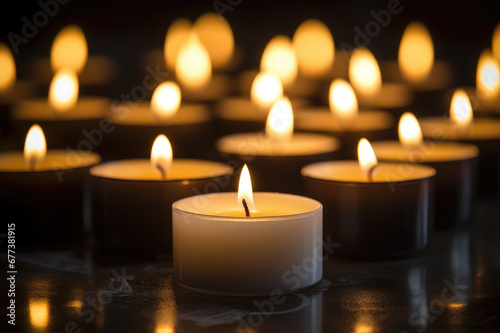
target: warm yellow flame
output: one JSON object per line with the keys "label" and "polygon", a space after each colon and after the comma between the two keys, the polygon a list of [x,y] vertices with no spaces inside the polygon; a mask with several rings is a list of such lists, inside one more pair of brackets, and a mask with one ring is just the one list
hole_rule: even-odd
{"label": "warm yellow flame", "polygon": [[399,140],[404,147],[411,148],[417,147],[421,145],[423,140],[422,132],[418,121],[414,115],[410,112],[405,112],[400,119],[398,128]]}
{"label": "warm yellow flame", "polygon": [[372,52],[365,48],[357,48],[352,53],[349,64],[349,78],[354,88],[358,94],[371,97],[378,93],[382,84],[379,66]]}
{"label": "warm yellow flame", "polygon": [[329,99],[329,103],[331,112],[338,120],[341,126],[345,129],[351,128],[356,121],[358,114],[358,104],[356,96],[350,84],[345,79],[336,79],[330,84]]}
{"label": "warm yellow flame", "polygon": [[156,138],[152,147],[150,160],[153,170],[164,179],[168,178],[171,171],[173,158],[172,148],[170,143],[168,139],[165,135],[161,134]]}
{"label": "warm yellow flame", "polygon": [[362,138],[358,144],[358,159],[362,174],[369,180],[371,180],[371,178],[374,173],[375,168],[378,166],[378,161],[371,145],[366,138]]}
{"label": "warm yellow flame", "polygon": [[492,41],[492,51],[497,61],[500,61],[500,23],[498,23],[495,28],[494,31]]}
{"label": "warm yellow flame", "polygon": [[30,322],[33,327],[38,329],[42,329],[47,327],[49,319],[49,307],[47,299],[29,299],[29,312]]}
{"label": "warm yellow flame", "polygon": [[489,50],[484,50],[479,57],[476,74],[476,87],[478,95],[482,98],[489,99],[495,98],[498,94],[500,90],[500,67],[498,61]]}
{"label": "warm yellow flame", "polygon": [[217,69],[226,67],[230,62],[232,58],[234,50],[234,38],[232,30],[228,22],[221,16],[215,13],[206,13],[197,19],[194,25],[194,28],[202,43],[206,47],[211,59],[213,67]]}
{"label": "warm yellow flame", "polygon": [[151,101],[151,108],[153,112],[154,118],[161,122],[165,121],[174,115],[178,110],[180,106],[181,102],[181,92],[179,87],[176,83],[172,82],[163,82],[156,88],[152,96]]}
{"label": "warm yellow flame", "polygon": [[238,207],[244,211],[243,199],[245,199],[247,205],[250,211],[255,209],[251,179],[249,171],[246,163],[242,169],[239,181],[238,192]]}
{"label": "warm yellow flame", "polygon": [[271,39],[264,50],[261,60],[260,69],[262,71],[272,72],[280,78],[284,86],[288,86],[294,82],[296,78],[298,70],[297,58],[291,40],[287,36],[279,35]]}
{"label": "warm yellow flame", "polygon": [[273,105],[275,101],[283,95],[283,88],[282,84],[280,80],[275,74],[268,72],[260,72],[255,78],[252,84],[251,91],[251,99],[253,103],[259,106],[262,110],[267,110]]}
{"label": "warm yellow flame", "polygon": [[155,329],[155,333],[174,333],[175,331],[171,324],[162,324]]}
{"label": "warm yellow flame", "polygon": [[27,166],[29,170],[35,170],[39,164],[43,161],[46,155],[46,143],[44,134],[42,128],[37,124],[32,125],[27,134],[25,142],[24,151],[24,159]]}
{"label": "warm yellow flame", "polygon": [[73,108],[77,103],[79,87],[77,75],[73,71],[67,70],[61,70],[56,73],[51,82],[49,90],[49,103],[53,110],[57,113],[62,113],[67,111]]}
{"label": "warm yellow flame", "polygon": [[75,25],[69,25],[60,31],[56,36],[53,42],[51,52],[51,65],[53,72],[57,72],[62,69],[68,69],[80,73],[87,61],[88,53],[87,41],[81,28]]}
{"label": "warm yellow flame", "polygon": [[331,69],[334,59],[335,52],[334,47],[334,41],[329,29],[325,24],[318,20],[312,19],[303,22],[296,30],[293,37],[293,44],[297,57],[299,71],[307,76],[318,77],[326,74]]}
{"label": "warm yellow flame", "polygon": [[181,47],[189,38],[191,30],[191,22],[184,18],[180,18],[173,22],[170,26],[167,32],[164,45],[164,56],[166,61],[167,67],[169,71],[174,71],[178,52]]}
{"label": "warm yellow flame", "polygon": [[462,89],[457,89],[454,93],[452,97],[451,105],[450,110],[450,117],[453,122],[457,127],[457,135],[466,135],[470,130],[473,124],[473,114],[471,105],[470,100],[466,92]]}
{"label": "warm yellow flame", "polygon": [[212,69],[210,57],[206,49],[200,41],[196,33],[192,31],[189,38],[181,47],[178,52],[175,67],[175,73],[181,85],[194,90],[202,88],[210,82],[212,73]]}
{"label": "warm yellow flame", "polygon": [[15,62],[12,54],[9,48],[4,43],[0,43],[0,93],[6,91],[14,85],[16,78],[16,71]]}
{"label": "warm yellow flame", "polygon": [[403,34],[400,44],[398,56],[398,62],[400,69],[407,80],[414,83],[419,83],[425,80],[428,76],[432,69],[434,60],[434,49],[432,39],[428,30],[421,22],[411,22],[406,28]]}
{"label": "warm yellow flame", "polygon": [[274,141],[279,142],[285,142],[290,140],[293,135],[294,123],[292,107],[290,101],[287,97],[281,97],[274,103],[268,115],[267,119],[265,132],[267,137]]}

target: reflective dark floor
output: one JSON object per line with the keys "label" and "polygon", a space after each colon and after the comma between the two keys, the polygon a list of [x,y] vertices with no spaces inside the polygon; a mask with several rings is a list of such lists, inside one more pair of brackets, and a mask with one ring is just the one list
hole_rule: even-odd
{"label": "reflective dark floor", "polygon": [[[479,203],[475,225],[437,233],[431,247],[421,256],[403,260],[370,262],[352,261],[333,256],[324,262],[324,278],[320,283],[309,289],[277,298],[260,298],[224,297],[197,293],[178,286],[171,279],[171,261],[137,262],[126,260],[121,263],[97,260],[91,250],[33,252],[17,253],[16,309],[16,326],[7,325],[7,332],[189,332],[352,332],[361,333],[384,332],[500,332],[500,206],[497,201]],[[1,285],[2,307],[7,305],[6,296],[8,287],[4,279]],[[2,327],[8,320],[3,316]]]}

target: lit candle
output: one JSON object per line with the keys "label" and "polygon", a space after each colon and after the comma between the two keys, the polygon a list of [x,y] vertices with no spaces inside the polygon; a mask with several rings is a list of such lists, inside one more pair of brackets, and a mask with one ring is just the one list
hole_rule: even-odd
{"label": "lit candle", "polygon": [[174,201],[192,195],[224,190],[229,185],[232,169],[224,164],[209,161],[185,159],[172,159],[172,149],[169,141],[163,134],[156,139],[152,149],[150,159],[137,159],[113,161],[98,165],[90,169],[93,197],[93,215],[92,219],[95,236],[99,246],[107,252],[156,255],[164,253],[171,253],[171,206]]}
{"label": "lit candle", "polygon": [[473,218],[476,193],[477,172],[476,165],[479,152],[476,146],[469,144],[435,141],[423,141],[422,133],[418,121],[411,113],[407,112],[401,118],[399,124],[399,135],[400,141],[389,141],[373,142],[373,149],[380,160],[391,162],[402,162],[414,164],[424,163],[436,169],[435,188],[435,228],[440,229],[470,222]]}
{"label": "lit candle", "polygon": [[311,164],[301,169],[304,178],[306,195],[323,203],[324,207],[324,237],[342,245],[336,251],[348,255],[363,257],[399,257],[412,255],[422,251],[429,243],[432,234],[433,200],[433,183],[435,170],[428,166],[397,163],[379,163],[367,139],[361,139],[358,148],[359,161],[334,161]]}
{"label": "lit candle", "polygon": [[448,140],[474,144],[479,148],[478,169],[478,195],[485,197],[497,195],[500,191],[500,120],[496,119],[486,118],[474,119],[471,104],[467,93],[461,89],[457,89],[453,95],[451,103],[449,118],[437,117],[421,118],[420,123],[424,138],[444,141]]}
{"label": "lit candle", "polygon": [[358,105],[357,98],[350,84],[346,81],[342,79],[336,79],[330,84],[329,103],[329,108],[325,107],[312,107],[299,109],[296,118],[296,128],[303,131],[314,132],[331,133],[340,138],[342,145],[340,155],[349,158],[355,158],[355,150],[360,137],[364,137],[373,140],[389,139],[392,135],[392,129],[394,125],[394,118],[390,112],[368,110],[358,111]]}
{"label": "lit candle", "polygon": [[476,73],[476,88],[474,92],[472,88],[466,89],[476,105],[476,109],[480,114],[484,113],[484,114],[498,117],[500,114],[500,69],[499,60],[494,56],[490,50],[484,50],[479,57]]}
{"label": "lit candle", "polygon": [[280,191],[292,193],[301,193],[300,167],[315,161],[331,159],[339,146],[338,140],[330,136],[310,133],[293,133],[293,112],[290,102],[285,96],[276,101],[268,115],[265,133],[261,132],[240,133],[222,137],[216,143],[216,149],[227,161],[237,161],[242,165],[247,162],[254,171],[255,185],[258,190],[273,191]]}
{"label": "lit candle", "polygon": [[311,286],[322,279],[322,204],[312,199],[290,194],[259,192],[252,193],[249,171],[244,166],[240,179],[239,193],[217,193],[191,197],[180,200],[173,204],[173,253],[174,279],[181,285],[200,291],[219,294],[242,295],[279,295],[283,293],[296,291]]}
{"label": "lit candle", "polygon": [[84,217],[88,208],[88,197],[89,193],[85,185],[89,168],[100,161],[99,155],[87,151],[47,150],[44,133],[39,125],[33,125],[26,136],[24,152],[12,151],[0,153],[0,208],[4,220],[16,224],[16,230],[22,237],[17,237],[16,244],[27,246],[56,243],[70,242],[84,238]]}

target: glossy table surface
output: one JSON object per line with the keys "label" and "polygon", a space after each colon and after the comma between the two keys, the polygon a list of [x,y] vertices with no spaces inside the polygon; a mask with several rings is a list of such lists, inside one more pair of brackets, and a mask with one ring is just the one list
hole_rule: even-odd
{"label": "glossy table surface", "polygon": [[[172,280],[172,262],[167,260],[108,259],[97,254],[89,244],[70,250],[55,249],[17,253],[16,308],[16,326],[6,325],[5,315],[1,324],[7,326],[7,332],[231,332],[409,332],[500,332],[500,205],[497,199],[479,203],[473,225],[436,233],[431,246],[421,256],[399,260],[366,262],[340,258],[333,253],[324,263],[324,278],[320,283],[306,290],[277,297],[232,297],[201,294],[176,285]],[[9,288],[5,278],[1,284],[2,306],[8,306],[6,296]]]}

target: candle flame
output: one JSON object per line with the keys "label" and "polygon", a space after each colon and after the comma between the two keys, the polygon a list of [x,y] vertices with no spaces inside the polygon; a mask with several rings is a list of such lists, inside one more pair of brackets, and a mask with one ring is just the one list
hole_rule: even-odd
{"label": "candle flame", "polygon": [[181,103],[181,92],[179,87],[176,83],[172,82],[163,82],[156,88],[152,96],[151,103],[151,107],[154,116],[157,121],[161,122],[165,121],[175,115],[179,108]]}
{"label": "candle flame", "polygon": [[247,165],[245,164],[241,172],[239,181],[238,192],[238,201],[237,203],[239,208],[244,210],[243,199],[245,200],[249,210],[254,210],[255,208],[251,179],[249,171]]}
{"label": "candle flame", "polygon": [[490,99],[495,98],[498,94],[500,90],[500,69],[498,61],[489,50],[484,50],[481,54],[478,61],[476,76],[476,86],[477,92],[479,96],[486,99]]}
{"label": "candle flame", "polygon": [[16,80],[16,70],[14,58],[11,51],[4,43],[0,43],[0,72],[2,73],[0,76],[0,93],[9,90],[14,84]]}
{"label": "candle flame", "polygon": [[295,81],[298,70],[297,58],[291,41],[287,36],[279,35],[271,39],[264,50],[261,60],[260,67],[261,71],[271,72],[278,76],[282,82],[284,86],[289,86]]}
{"label": "candle flame", "polygon": [[462,89],[457,89],[454,93],[452,97],[451,105],[450,110],[450,117],[452,121],[457,127],[457,135],[463,136],[467,135],[471,129],[473,125],[473,114],[471,105],[470,100],[466,92]]}
{"label": "candle flame", "polygon": [[290,140],[293,136],[294,123],[292,105],[287,97],[281,97],[274,103],[268,115],[266,123],[266,128],[265,132],[267,137],[268,137],[272,140],[279,142],[285,142]]}
{"label": "candle flame", "polygon": [[157,136],[152,147],[150,162],[153,169],[163,179],[167,179],[171,172],[173,156],[172,149],[171,145],[168,139],[165,135],[162,134]]}
{"label": "candle flame", "polygon": [[263,110],[268,110],[274,103],[277,99],[283,96],[283,88],[282,84],[280,80],[275,74],[268,72],[259,72],[255,78],[252,84],[251,91],[251,99],[253,103],[259,106]]}
{"label": "candle flame", "polygon": [[371,145],[367,139],[363,138],[358,142],[358,157],[359,163],[363,176],[370,180],[371,180],[375,170],[378,165],[378,161]]}
{"label": "candle flame", "polygon": [[164,49],[164,55],[168,70],[173,72],[175,70],[175,66],[178,52],[182,45],[188,41],[190,35],[191,29],[191,22],[185,18],[181,18],[174,21],[170,26],[168,30],[165,38]]}
{"label": "candle flame", "polygon": [[418,121],[414,115],[410,112],[405,112],[401,117],[399,123],[398,129],[399,139],[401,143],[404,147],[410,148],[414,148],[420,146],[423,140],[422,132]]}
{"label": "candle flame", "polygon": [[210,57],[207,50],[200,41],[195,31],[192,30],[189,38],[180,48],[177,55],[175,67],[175,73],[181,85],[189,89],[196,90],[203,88],[210,82],[212,74],[212,67]]}
{"label": "candle flame", "polygon": [[81,28],[75,25],[69,25],[60,31],[56,36],[53,42],[51,50],[51,65],[53,72],[57,72],[62,69],[68,69],[80,74],[86,63],[88,55],[88,48],[85,36]]}
{"label": "candle flame", "polygon": [[358,116],[358,104],[356,96],[352,87],[345,79],[334,79],[330,85],[329,100],[330,109],[332,113],[338,120],[341,126],[346,129],[351,128],[355,122]]}
{"label": "candle flame", "polygon": [[232,58],[234,50],[234,36],[230,25],[223,17],[215,13],[206,13],[197,19],[193,27],[205,47],[206,47],[214,68],[218,69],[226,67],[230,62]]}
{"label": "candle flame", "polygon": [[79,89],[78,80],[77,76],[75,72],[68,70],[64,69],[57,72],[53,78],[50,85],[49,92],[49,103],[53,110],[57,113],[63,113],[71,109],[76,105],[78,97],[78,93]]}
{"label": "candle flame", "polygon": [[500,23],[498,23],[495,28],[493,33],[492,42],[492,51],[497,61],[500,61]]}
{"label": "candle flame", "polygon": [[425,80],[429,75],[432,69],[434,61],[434,49],[432,39],[426,26],[419,22],[411,22],[406,28],[403,34],[400,44],[398,56],[398,62],[400,69],[407,80],[413,83],[419,83]]}
{"label": "candle flame", "polygon": [[47,327],[49,319],[49,307],[47,299],[29,299],[29,314],[30,322],[33,327],[37,329],[43,329]]}
{"label": "candle flame", "polygon": [[319,20],[310,19],[303,22],[296,30],[293,37],[293,44],[297,57],[299,71],[307,76],[316,77],[323,75],[331,69],[334,59],[335,51],[333,38],[327,26]]}
{"label": "candle flame", "polygon": [[42,128],[37,124],[32,125],[27,134],[25,142],[24,151],[24,157],[25,163],[29,170],[35,170],[40,164],[44,159],[46,155],[46,142],[44,134]]}
{"label": "candle flame", "polygon": [[376,60],[371,51],[366,48],[361,47],[354,50],[351,56],[349,64],[349,78],[356,93],[364,96],[371,97],[377,94],[380,90],[382,85],[380,69]]}

